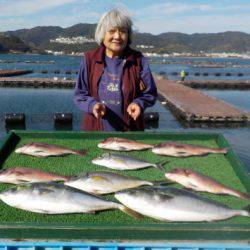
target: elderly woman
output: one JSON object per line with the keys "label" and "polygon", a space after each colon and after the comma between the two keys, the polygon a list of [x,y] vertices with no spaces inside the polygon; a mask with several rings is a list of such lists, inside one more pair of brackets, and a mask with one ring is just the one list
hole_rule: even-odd
{"label": "elderly woman", "polygon": [[100,45],[97,49],[85,53],[85,57],[81,63],[75,89],[74,101],[77,106],[85,112],[82,129],[89,131],[93,130],[102,131],[129,131],[144,130],[143,113],[145,109],[155,103],[157,95],[157,90],[147,60],[141,53],[130,48],[132,31],[132,22],[130,16],[124,11],[117,9],[113,9],[102,16],[96,28],[95,37],[96,42]]}

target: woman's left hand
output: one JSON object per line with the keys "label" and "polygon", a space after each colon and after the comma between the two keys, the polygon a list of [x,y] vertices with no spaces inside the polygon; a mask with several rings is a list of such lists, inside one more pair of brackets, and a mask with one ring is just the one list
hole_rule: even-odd
{"label": "woman's left hand", "polygon": [[128,114],[136,121],[139,116],[140,116],[141,112],[141,108],[138,104],[134,103],[132,103],[128,106],[127,110]]}

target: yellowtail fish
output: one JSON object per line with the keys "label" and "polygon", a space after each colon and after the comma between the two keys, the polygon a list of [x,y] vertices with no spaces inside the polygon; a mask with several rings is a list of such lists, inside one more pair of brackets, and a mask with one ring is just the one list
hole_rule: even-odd
{"label": "yellowtail fish", "polygon": [[250,217],[249,206],[245,209],[232,209],[223,204],[201,196],[192,192],[185,190],[172,187],[140,187],[142,188],[130,189],[122,191],[115,194],[115,198],[127,207],[143,215],[148,216],[163,221],[186,222],[190,222],[215,221],[228,219],[235,216],[243,216]]}
{"label": "yellowtail fish", "polygon": [[107,149],[119,151],[125,151],[144,150],[153,148],[153,146],[151,145],[142,143],[137,141],[125,139],[126,138],[111,137],[113,138],[108,138],[98,144],[98,147],[103,149]]}
{"label": "yellowtail fish", "polygon": [[190,169],[175,168],[172,171],[165,173],[165,177],[169,180],[176,182],[184,186],[184,187],[192,189],[198,191],[207,192],[217,194],[223,194],[232,195],[243,199],[250,200],[250,195],[241,192],[230,188],[224,185],[209,177]]}
{"label": "yellowtail fish", "polygon": [[165,142],[157,145],[152,149],[152,152],[156,154],[168,156],[180,157],[199,156],[205,155],[211,153],[219,153],[226,154],[228,150],[227,148],[210,148],[202,146],[192,145],[188,144],[184,144],[177,142]]}
{"label": "yellowtail fish", "polygon": [[152,167],[158,168],[159,170],[164,171],[163,165],[168,162],[167,161],[159,163],[154,164],[143,160],[132,157],[126,156],[126,155],[110,153],[105,153],[103,155],[92,160],[92,163],[98,165],[117,170],[134,170]]}
{"label": "yellowtail fish", "polygon": [[81,175],[74,177],[70,178],[68,181],[64,182],[64,185],[72,186],[73,187],[85,191],[89,193],[98,194],[104,194],[113,193],[125,189],[138,187],[143,185],[147,185],[151,186],[155,184],[169,184],[166,182],[152,182],[144,180],[134,177],[123,175],[107,171],[96,171],[92,172],[87,172]]}
{"label": "yellowtail fish", "polygon": [[98,211],[113,209],[118,209],[131,215],[135,216],[140,217],[137,213],[130,210],[123,205],[115,202],[109,201],[93,195],[74,188],[57,183],[28,183],[30,184],[16,186],[0,193],[0,199],[4,202],[10,206],[15,207],[20,209],[37,213],[50,214],[58,214],[81,213],[94,213]]}
{"label": "yellowtail fish", "polygon": [[70,154],[78,155],[83,156],[86,154],[86,150],[73,150],[68,148],[50,144],[39,142],[32,142],[27,144],[26,144],[21,147],[16,149],[15,152],[17,153],[29,155],[39,157],[59,156],[62,156]]}
{"label": "yellowtail fish", "polygon": [[0,173],[0,182],[4,183],[19,184],[29,182],[40,182],[59,181],[67,181],[69,177],[63,176],[64,175],[59,175],[49,172],[45,172],[41,170],[35,168],[21,167],[13,167],[15,168],[10,168],[1,170]]}

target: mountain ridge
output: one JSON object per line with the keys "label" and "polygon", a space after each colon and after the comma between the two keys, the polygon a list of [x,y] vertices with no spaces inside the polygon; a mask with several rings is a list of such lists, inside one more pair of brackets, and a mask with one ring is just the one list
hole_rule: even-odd
{"label": "mountain ridge", "polygon": [[[139,45],[139,49],[143,52],[160,53],[186,52],[190,53],[200,53],[201,51],[206,53],[225,52],[245,53],[250,51],[250,34],[238,31],[225,31],[227,32],[209,33],[199,33],[187,34],[179,32],[165,32],[158,35],[147,33],[134,32],[132,42],[132,47],[137,48]],[[58,26],[39,26],[28,29],[22,29],[11,31],[1,32],[0,40],[0,52],[2,47],[6,48],[6,42],[4,47],[1,38],[2,37],[6,36],[20,39],[24,44],[27,47],[31,50],[43,51],[47,50],[58,51],[64,51],[65,53],[80,52],[95,48],[97,44],[93,42],[88,42],[81,44],[67,44],[55,42],[55,39],[60,37],[64,38],[85,37],[88,39],[93,39],[95,30],[96,24],[80,23],[65,28]]]}

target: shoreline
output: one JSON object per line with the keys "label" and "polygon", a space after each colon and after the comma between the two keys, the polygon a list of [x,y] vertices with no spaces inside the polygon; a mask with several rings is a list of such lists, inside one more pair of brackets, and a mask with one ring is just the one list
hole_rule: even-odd
{"label": "shoreline", "polygon": [[[153,58],[165,58],[163,59],[170,58],[211,58],[236,59],[246,59],[246,60],[250,59],[250,55],[248,54],[241,54],[233,52],[227,53],[223,52],[219,53],[207,53],[202,55],[200,54],[193,54],[188,52],[186,53],[173,52],[172,54],[160,54],[148,52],[142,52],[146,57]],[[25,55],[44,56],[50,55],[57,56],[67,56],[80,57],[84,55],[84,52],[80,53],[71,53],[71,54],[60,51],[60,52],[53,51],[53,53],[46,53],[42,54],[36,53],[13,52],[7,53],[0,52],[0,56],[3,55]]]}

